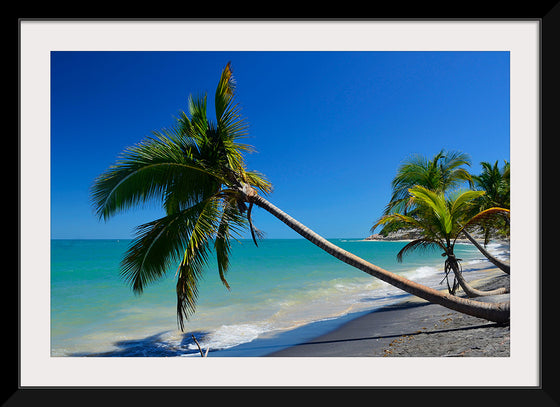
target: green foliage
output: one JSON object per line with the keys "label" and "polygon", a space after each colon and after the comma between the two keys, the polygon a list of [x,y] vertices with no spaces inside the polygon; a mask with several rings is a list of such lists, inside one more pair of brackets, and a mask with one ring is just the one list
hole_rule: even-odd
{"label": "green foliage", "polygon": [[[476,210],[481,211],[495,207],[510,209],[510,163],[506,160],[500,170],[497,160],[493,165],[487,162],[481,162],[482,170],[481,174],[473,177],[476,189],[485,191],[487,193],[478,200]],[[508,237],[510,232],[509,216],[498,217],[482,222],[479,225],[484,234],[484,240],[486,244],[492,236],[503,237]]]}
{"label": "green foliage", "polygon": [[[371,228],[372,232],[379,226],[383,227],[380,233],[404,229],[416,229],[421,236],[404,246],[397,256],[398,260],[402,261],[403,256],[410,251],[435,247],[441,248],[445,254],[451,255],[456,240],[461,232],[466,228],[475,226],[484,229],[486,240],[491,231],[509,226],[509,163],[505,163],[501,172],[496,163],[492,166],[488,163],[482,162],[483,172],[478,176],[472,176],[460,166],[470,165],[468,155],[456,152],[447,153],[443,150],[430,160],[420,156],[414,156],[401,166],[392,184],[393,193],[383,215]],[[475,184],[478,190],[456,190],[466,180],[472,188]]]}
{"label": "green foliage", "polygon": [[247,219],[244,188],[256,189],[265,195],[271,191],[271,184],[259,173],[247,170],[243,154],[254,151],[251,146],[240,142],[247,134],[247,125],[234,98],[235,84],[229,62],[222,72],[215,94],[216,121],[212,122],[207,116],[207,95],[189,96],[187,113],[181,111],[172,128],[154,132],[151,136],[124,150],[116,162],[96,178],[91,188],[91,200],[99,219],[107,220],[119,213],[153,201],[160,202],[167,216],[137,227],[135,237],[121,263],[121,274],[136,293],[141,294],[146,286],[162,277],[173,265],[177,266],[177,311],[179,327],[184,329],[184,320],[194,312],[198,290],[197,285],[213,247],[217,257],[218,271],[223,284],[229,288],[225,275],[229,267],[230,241],[253,224]]}
{"label": "green foliage", "polygon": [[481,210],[495,207],[510,208],[510,164],[506,160],[501,170],[498,166],[498,160],[492,165],[487,162],[481,162],[482,172],[479,176],[473,176],[474,183],[477,189],[482,190],[486,192],[485,196],[481,199],[480,208]]}
{"label": "green foliage", "polygon": [[[443,216],[443,199],[452,199],[457,207],[450,209],[456,211],[468,201],[469,216],[473,216],[480,212],[490,208],[509,208],[510,185],[509,181],[510,167],[508,162],[500,169],[497,162],[493,165],[482,161],[482,173],[477,176],[470,174],[463,166],[470,166],[470,159],[468,155],[457,151],[448,152],[442,150],[430,159],[420,155],[414,155],[408,158],[399,168],[395,177],[392,182],[392,194],[390,200],[385,209],[383,215],[398,213],[414,216],[418,216],[418,209],[417,203],[421,196],[425,204],[429,205],[435,212],[441,215],[438,219],[442,222],[447,218]],[[485,242],[493,235],[509,235],[509,216],[494,216],[476,225],[485,232]],[[383,235],[399,230],[415,228],[411,224],[394,218],[391,222],[379,221],[371,229],[372,233],[379,226],[383,226],[379,233]],[[462,194],[460,199],[456,201],[458,187],[465,183],[476,190],[466,194]],[[416,190],[416,200],[410,191],[417,186],[423,187],[426,191]],[[444,230],[451,230],[448,222],[444,226]],[[479,195],[480,190],[485,193]]]}
{"label": "green foliage", "polygon": [[416,185],[420,185],[434,191],[444,192],[457,187],[465,182],[472,183],[472,179],[469,173],[462,166],[470,166],[470,159],[468,155],[460,152],[454,151],[447,152],[442,150],[430,160],[420,155],[414,155],[408,158],[399,168],[395,177],[392,182],[392,193],[389,204],[385,208],[384,215],[388,214],[392,212],[399,212],[403,213],[412,209],[410,200],[409,189]]}
{"label": "green foliage", "polygon": [[384,216],[375,224],[374,228],[380,225],[404,225],[419,231],[421,238],[417,239],[405,246],[398,255],[398,259],[402,260],[403,254],[412,250],[432,246],[437,246],[441,248],[447,253],[452,253],[454,242],[462,229],[462,225],[468,221],[471,206],[473,201],[485,193],[481,191],[473,191],[469,190],[458,193],[452,198],[448,198],[441,192],[435,192],[419,185],[417,185],[409,189],[410,198],[415,207],[414,215],[406,215],[399,213],[392,213]]}

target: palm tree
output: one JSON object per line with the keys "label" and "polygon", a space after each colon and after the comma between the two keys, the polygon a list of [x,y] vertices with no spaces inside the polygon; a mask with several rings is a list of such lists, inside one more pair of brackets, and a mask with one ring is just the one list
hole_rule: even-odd
{"label": "palm tree", "polygon": [[156,132],[138,144],[125,150],[118,161],[96,179],[92,187],[92,198],[98,217],[106,220],[119,212],[154,199],[160,199],[165,212],[164,217],[137,227],[136,235],[122,262],[122,275],[131,285],[134,292],[141,294],[146,285],[162,277],[171,264],[179,263],[177,271],[177,311],[179,324],[183,329],[183,319],[194,311],[197,294],[197,284],[213,243],[216,252],[219,275],[225,286],[229,288],[225,275],[229,266],[230,240],[248,225],[254,238],[256,233],[251,221],[251,206],[247,208],[244,190],[256,188],[265,194],[271,192],[271,184],[260,174],[246,169],[242,152],[251,152],[253,147],[239,142],[247,133],[247,126],[239,114],[239,107],[233,99],[234,83],[229,63],[222,73],[215,95],[216,124],[207,118],[207,96],[190,97],[188,104],[190,116],[181,111],[173,128]]}
{"label": "palm tree", "polygon": [[[478,200],[478,205],[476,209],[480,211],[492,207],[510,208],[510,165],[508,161],[505,161],[502,169],[499,168],[497,160],[493,165],[488,162],[481,162],[482,172],[479,176],[473,176],[474,183],[477,190],[485,191],[485,194]],[[491,235],[496,232],[500,235],[505,236],[509,236],[509,218],[503,218],[501,222],[494,222],[483,226],[484,234],[484,243],[487,244]]]}
{"label": "palm tree", "polygon": [[247,170],[242,154],[252,150],[250,146],[238,142],[246,133],[247,126],[234,99],[234,82],[229,62],[222,73],[215,95],[216,123],[211,123],[206,114],[206,95],[189,99],[189,115],[181,113],[172,129],[162,131],[134,146],[126,149],[118,161],[95,180],[92,189],[92,201],[99,219],[107,219],[119,212],[153,199],[160,200],[166,213],[164,217],[138,227],[136,236],[122,261],[122,274],[129,282],[135,292],[141,293],[146,285],[162,277],[173,263],[177,264],[177,314],[179,327],[184,330],[184,321],[196,310],[197,286],[213,242],[218,261],[218,271],[227,288],[225,274],[229,265],[230,239],[249,227],[254,240],[257,233],[250,220],[253,204],[263,208],[301,235],[336,258],[409,293],[460,312],[498,322],[509,322],[509,303],[491,304],[448,295],[434,289],[420,285],[376,266],[336,246],[300,223],[273,205],[262,196],[271,191],[271,184],[259,173]]}
{"label": "palm tree", "polygon": [[411,156],[398,168],[397,173],[392,182],[392,194],[389,202],[384,211],[384,215],[395,212],[404,213],[411,209],[411,204],[409,190],[413,185],[421,185],[431,190],[444,192],[456,188],[466,181],[472,186],[472,178],[468,171],[463,168],[464,165],[471,166],[469,155],[456,151],[447,152],[443,149],[430,160],[421,155],[417,154]]}
{"label": "palm tree", "polygon": [[[496,172],[492,170],[477,177],[472,176],[462,166],[470,166],[471,162],[467,154],[456,151],[447,152],[443,149],[430,160],[421,155],[414,155],[407,159],[399,168],[395,177],[392,182],[393,191],[389,202],[384,210],[383,215],[394,213],[414,214],[414,201],[410,197],[409,188],[419,185],[436,192],[446,193],[466,182],[471,188],[476,184],[480,190],[486,191],[489,196],[483,195],[477,199],[479,206],[473,207],[471,216],[490,207],[496,207],[509,208],[509,164],[506,163],[503,174],[499,173],[500,187],[492,187],[496,182]],[[474,239],[465,228],[463,235],[493,264],[508,274],[510,266],[496,258]],[[385,235],[392,231],[403,229],[415,228],[403,221],[395,220],[384,225],[379,234]],[[485,231],[493,230],[490,225],[500,222],[500,218],[494,216],[490,222],[481,223],[482,226],[486,225]],[[377,227],[377,223],[371,230],[372,234]],[[493,192],[500,191],[500,196]],[[484,236],[487,240],[489,234]]]}
{"label": "palm tree", "polygon": [[508,161],[504,161],[504,165],[501,170],[498,165],[498,160],[493,165],[488,162],[481,162],[482,172],[480,175],[472,177],[475,185],[477,189],[485,191],[485,193],[481,198],[479,208],[482,210],[492,207],[510,208],[510,164]]}
{"label": "palm tree", "polygon": [[417,185],[409,189],[411,200],[416,207],[414,216],[397,213],[393,213],[383,216],[374,226],[396,223],[408,225],[416,229],[421,233],[421,237],[414,240],[404,246],[397,255],[397,260],[402,261],[404,255],[414,250],[432,248],[439,248],[444,251],[442,255],[446,257],[444,270],[447,277],[451,270],[455,276],[453,286],[448,285],[449,294],[455,294],[457,281],[468,296],[472,297],[505,293],[505,288],[485,292],[473,288],[467,283],[462,274],[460,264],[454,253],[454,247],[457,239],[467,226],[480,222],[498,213],[509,213],[509,210],[502,208],[490,208],[468,219],[467,217],[474,200],[484,195],[484,191],[477,191],[467,190],[449,199],[441,192],[434,192],[422,186]]}
{"label": "palm tree", "polygon": [[[486,192],[482,196],[475,200],[476,204],[472,209],[472,215],[492,207],[510,208],[510,166],[509,162],[505,161],[502,171],[498,166],[498,160],[492,165],[487,162],[481,162],[483,170],[480,175],[472,177],[477,190]],[[484,246],[480,245],[473,236],[465,229],[463,233],[468,240],[492,263],[507,274],[510,274],[510,265],[496,258],[485,249],[491,237],[496,234],[503,236],[509,236],[509,213],[508,216],[494,217],[489,221],[484,221],[479,224],[479,228],[482,229],[484,237]]]}

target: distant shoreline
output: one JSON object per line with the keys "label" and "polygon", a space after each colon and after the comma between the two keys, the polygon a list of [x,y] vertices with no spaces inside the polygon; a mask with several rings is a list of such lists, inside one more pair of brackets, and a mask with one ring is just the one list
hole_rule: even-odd
{"label": "distant shoreline", "polygon": [[[421,234],[416,230],[406,230],[404,231],[399,231],[391,232],[385,236],[377,233],[369,236],[363,239],[365,241],[383,241],[404,242],[408,242],[412,241],[421,237]],[[502,244],[509,244],[509,239],[505,240],[499,239],[492,239],[492,242]],[[482,235],[481,237],[479,233],[472,233],[472,236],[479,242],[483,241]],[[463,238],[458,238],[455,242],[464,243],[470,243],[469,239]]]}

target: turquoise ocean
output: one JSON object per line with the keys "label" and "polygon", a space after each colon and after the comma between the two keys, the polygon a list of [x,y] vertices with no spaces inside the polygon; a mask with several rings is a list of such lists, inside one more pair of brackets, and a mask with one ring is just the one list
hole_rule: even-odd
{"label": "turquoise ocean", "polygon": [[[312,338],[335,328],[349,319],[401,300],[408,294],[345,264],[325,253],[304,239],[263,239],[257,248],[250,239],[233,242],[230,269],[226,277],[231,287],[229,292],[219,279],[215,261],[209,263],[200,287],[196,313],[186,322],[184,333],[177,329],[174,269],[169,271],[166,278],[147,287],[142,295],[135,295],[119,274],[120,262],[131,241],[125,240],[51,240],[51,355],[56,357],[89,356],[135,357],[200,356],[193,334],[204,351],[209,348],[209,356],[261,356]],[[421,283],[441,289],[443,259],[438,251],[409,254],[401,264],[397,262],[396,255],[406,242],[365,241],[360,239],[330,239],[333,243],[379,266]],[[457,244],[456,254],[463,259],[463,269],[487,267],[485,260],[472,245]],[[490,249],[498,254],[504,249],[496,245]]]}

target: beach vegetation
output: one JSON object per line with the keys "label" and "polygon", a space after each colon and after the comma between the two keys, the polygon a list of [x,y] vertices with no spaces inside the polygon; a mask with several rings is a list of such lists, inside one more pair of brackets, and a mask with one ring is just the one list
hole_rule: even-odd
{"label": "beach vegetation", "polygon": [[[478,212],[486,213],[486,210],[493,207],[498,207],[510,209],[510,165],[508,161],[504,161],[504,166],[500,169],[497,160],[493,165],[488,162],[481,162],[482,169],[482,173],[473,177],[474,186],[476,190],[480,190],[486,193],[475,200],[475,204],[472,209],[471,216]],[[477,222],[478,232],[482,235],[483,243],[481,244],[475,239],[467,229],[463,230],[463,235],[492,263],[507,274],[510,274],[510,265],[498,259],[486,250],[486,246],[489,242],[491,238],[504,239],[509,239],[510,231],[510,218],[508,213],[507,215],[484,217]]]}
{"label": "beach vegetation", "polygon": [[[446,257],[444,271],[449,293],[454,295],[459,285],[468,296],[472,297],[505,293],[506,289],[498,289],[484,292],[471,287],[463,276],[459,259],[455,255],[454,250],[457,240],[466,228],[488,221],[493,217],[499,215],[509,215],[509,209],[501,208],[490,208],[471,216],[472,209],[477,207],[476,201],[485,195],[484,191],[465,190],[456,192],[449,197],[442,192],[436,192],[422,186],[417,185],[409,189],[410,202],[414,207],[414,216],[394,212],[382,217],[373,227],[394,223],[414,228],[421,236],[409,242],[398,252],[397,257],[398,261],[402,261],[405,254],[416,250],[433,248],[443,250],[442,256]],[[449,284],[449,275],[452,271],[454,276],[453,283]]]}
{"label": "beach vegetation", "polygon": [[247,170],[243,154],[253,151],[252,147],[241,142],[247,134],[247,124],[240,114],[240,109],[234,98],[235,83],[229,63],[222,72],[214,97],[215,123],[207,115],[207,95],[191,96],[188,101],[188,113],[180,112],[173,128],[157,131],[139,143],[124,150],[118,160],[94,181],[91,191],[92,200],[98,217],[105,220],[121,212],[155,199],[161,200],[166,216],[137,227],[135,236],[122,261],[121,274],[136,293],[141,294],[146,285],[161,278],[172,265],[176,267],[177,316],[182,329],[184,319],[195,310],[198,283],[213,245],[216,255],[219,275],[225,286],[229,288],[226,278],[232,238],[236,238],[248,225],[255,240],[258,233],[251,221],[251,207],[247,205],[244,191],[258,189],[263,195],[271,192],[271,185],[261,173]]}
{"label": "beach vegetation", "polygon": [[[500,169],[497,161],[493,164],[486,162],[481,162],[482,170],[480,174],[472,177],[475,189],[480,190],[486,193],[477,200],[476,211],[481,211],[493,207],[498,207],[510,209],[510,163],[506,160]],[[483,231],[484,241],[486,245],[492,237],[505,238],[509,238],[510,228],[509,217],[498,217],[490,222],[483,223],[481,227]]]}
{"label": "beach vegetation", "polygon": [[443,149],[430,159],[422,155],[418,154],[414,154],[404,161],[398,169],[396,175],[392,181],[392,194],[389,202],[386,206],[383,214],[386,215],[392,213],[406,213],[412,209],[413,203],[410,198],[409,189],[415,185],[420,185],[435,192],[446,192],[457,188],[466,182],[472,187],[473,182],[472,175],[463,167],[472,165],[468,154],[457,151],[447,151]]}
{"label": "beach vegetation", "polygon": [[[458,151],[447,151],[442,149],[430,159],[418,154],[413,155],[408,158],[400,165],[392,182],[392,194],[389,202],[384,209],[383,216],[398,213],[414,217],[417,209],[417,201],[410,193],[410,189],[416,186],[421,186],[435,193],[445,195],[455,192],[464,186],[484,193],[474,199],[469,208],[470,217],[474,217],[478,213],[493,207],[509,209],[509,175],[510,171],[509,162],[505,162],[501,171],[496,162],[493,166],[487,162],[482,162],[482,174],[473,176],[465,167],[471,167],[471,160],[468,154]],[[475,229],[483,234],[484,242],[481,246],[472,235],[473,227],[462,228],[462,236],[469,240],[489,261],[509,275],[510,266],[492,255],[485,248],[491,237],[504,238],[509,238],[509,213],[478,218]],[[413,225],[398,219],[394,219],[390,222],[378,222],[371,228],[372,234],[378,226],[382,226],[379,234],[385,236],[392,232],[415,229]]]}
{"label": "beach vegetation", "polygon": [[[253,224],[251,215],[253,206],[258,206],[271,214],[321,249],[342,261],[413,295],[463,313],[497,322],[509,322],[509,302],[487,303],[448,295],[435,289],[421,285],[377,266],[335,245],[275,206],[265,198],[272,190],[272,186],[261,173],[246,169],[244,154],[254,151],[252,147],[241,142],[247,133],[247,125],[235,100],[235,83],[229,62],[223,70],[214,97],[216,118],[213,122],[207,115],[207,95],[191,97],[188,102],[188,113],[181,112],[173,128],[160,131],[124,151],[116,162],[94,180],[91,190],[92,202],[98,218],[107,220],[118,213],[154,200],[161,202],[166,216],[139,226],[121,265],[121,273],[135,292],[142,293],[146,285],[159,279],[171,269],[176,269],[177,318],[180,329],[184,331],[184,322],[195,310],[199,283],[213,246],[217,255],[218,272],[224,284],[228,286],[225,276],[228,269],[231,239],[248,229],[256,245],[259,233]],[[455,223],[443,219],[443,228],[454,230]],[[455,202],[458,206],[465,205],[472,193]],[[445,177],[438,181],[443,185],[453,184]],[[434,201],[432,205],[441,206],[441,202]],[[466,177],[466,173],[460,171],[460,177]]]}

